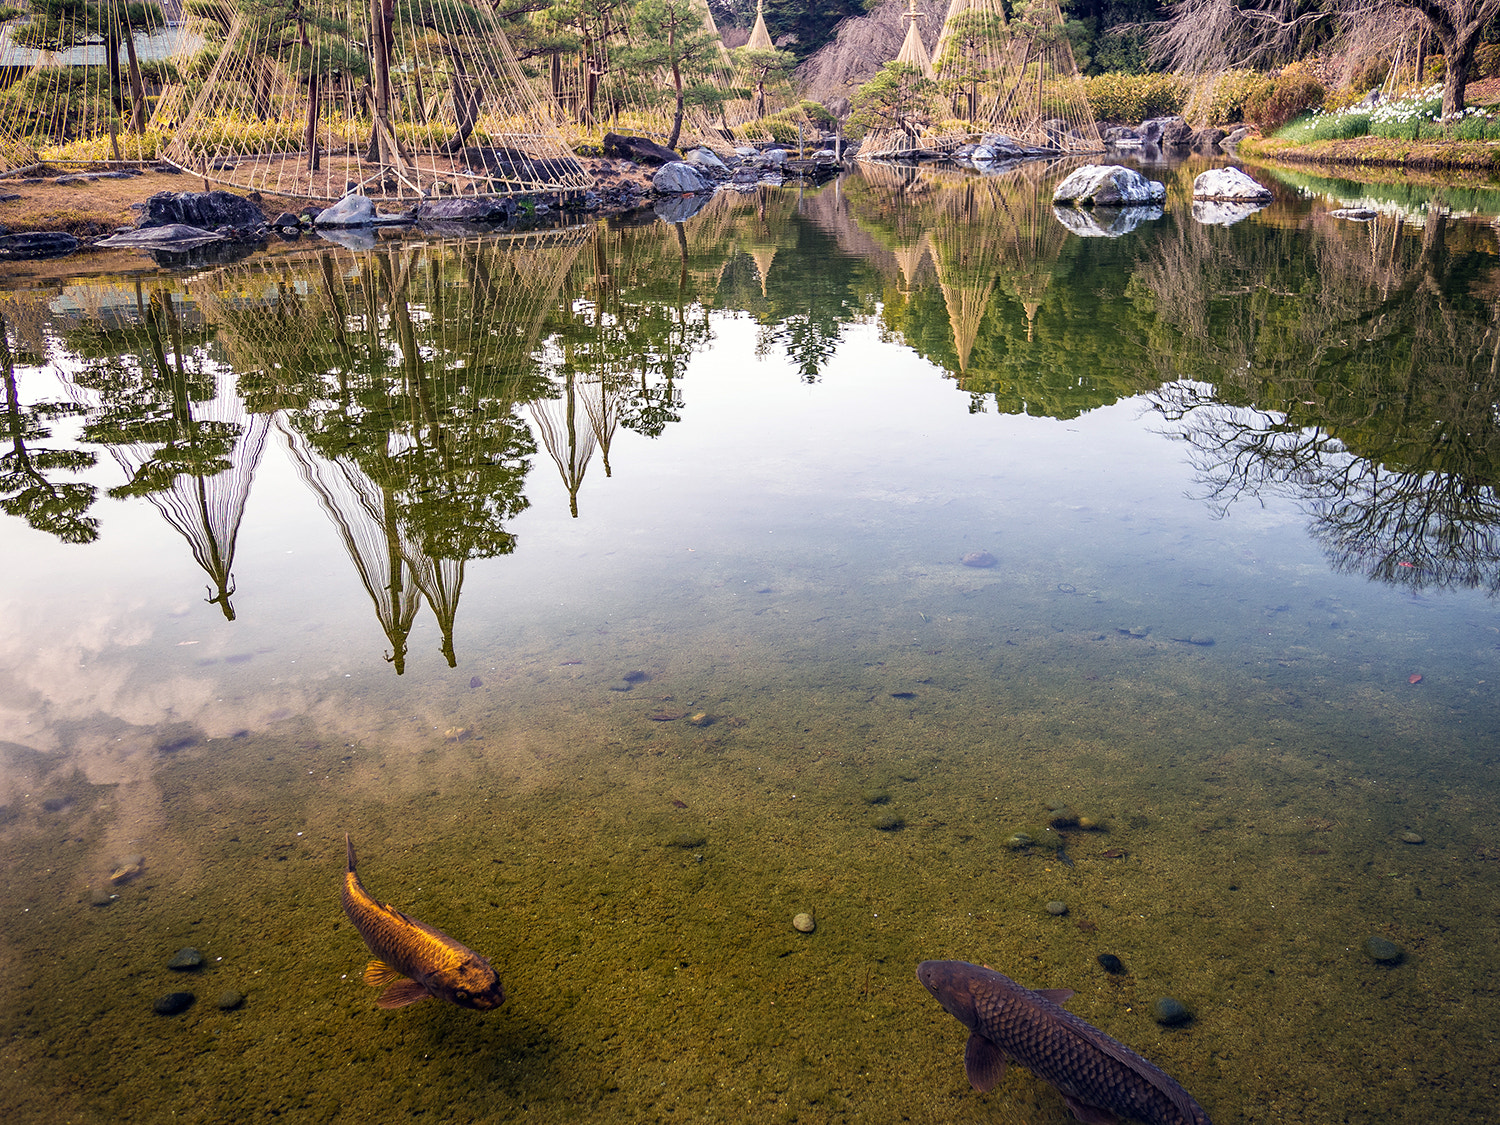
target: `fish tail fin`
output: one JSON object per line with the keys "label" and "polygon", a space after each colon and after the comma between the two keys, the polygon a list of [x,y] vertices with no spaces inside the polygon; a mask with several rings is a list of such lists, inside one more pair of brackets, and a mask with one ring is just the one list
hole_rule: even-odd
{"label": "fish tail fin", "polygon": [[356,862],[355,853],[350,835],[346,832],[346,871],[349,873],[354,873],[356,869]]}

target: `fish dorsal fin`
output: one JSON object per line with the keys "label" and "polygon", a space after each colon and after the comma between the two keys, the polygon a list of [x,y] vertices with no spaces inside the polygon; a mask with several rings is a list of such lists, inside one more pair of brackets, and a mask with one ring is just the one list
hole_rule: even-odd
{"label": "fish dorsal fin", "polygon": [[1005,1054],[990,1041],[977,1033],[971,1033],[965,1048],[965,1066],[967,1075],[974,1089],[982,1093],[990,1091],[1003,1077],[1007,1063]]}
{"label": "fish dorsal fin", "polygon": [[1058,1005],[1062,1005],[1075,994],[1074,990],[1068,989],[1041,989],[1035,990],[1037,994]]}
{"label": "fish dorsal fin", "polygon": [[377,1007],[383,1009],[393,1009],[403,1007],[429,998],[431,995],[422,985],[415,981],[403,979],[391,984],[377,1000]]}
{"label": "fish dorsal fin", "polygon": [[383,987],[396,981],[404,979],[404,974],[380,959],[370,960],[364,973],[364,983],[372,987]]}

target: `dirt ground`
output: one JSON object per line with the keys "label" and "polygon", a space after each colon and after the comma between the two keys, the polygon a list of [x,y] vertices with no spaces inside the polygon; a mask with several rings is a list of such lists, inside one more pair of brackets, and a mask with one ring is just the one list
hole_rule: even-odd
{"label": "dirt ground", "polygon": [[[257,201],[269,221],[283,211],[300,212],[310,201],[225,187],[185,173],[146,170],[127,179],[105,179],[61,185],[54,181],[68,170],[53,168],[18,177],[0,179],[0,223],[10,234],[31,231],[65,231],[86,242],[110,235],[119,227],[135,227],[140,215],[132,206],[159,192],[229,190]],[[649,170],[619,160],[583,159],[601,193],[628,185],[641,194],[649,190]],[[376,202],[382,210],[394,210],[394,204]]]}
{"label": "dirt ground", "polygon": [[[86,241],[104,237],[123,226],[135,226],[140,212],[131,208],[158,192],[204,191],[216,187],[188,174],[150,171],[124,179],[105,179],[61,185],[54,181],[64,170],[54,169],[44,177],[38,172],[25,177],[0,179],[0,221],[11,234],[29,231],[64,231]],[[282,211],[299,207],[303,201],[264,196],[259,201],[269,219]]]}

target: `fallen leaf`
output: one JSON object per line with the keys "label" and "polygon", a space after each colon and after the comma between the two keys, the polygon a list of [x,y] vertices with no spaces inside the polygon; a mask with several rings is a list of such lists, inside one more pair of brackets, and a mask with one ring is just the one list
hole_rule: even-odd
{"label": "fallen leaf", "polygon": [[1418,673],[1414,673],[1409,676],[1409,684],[1418,684],[1424,677]]}

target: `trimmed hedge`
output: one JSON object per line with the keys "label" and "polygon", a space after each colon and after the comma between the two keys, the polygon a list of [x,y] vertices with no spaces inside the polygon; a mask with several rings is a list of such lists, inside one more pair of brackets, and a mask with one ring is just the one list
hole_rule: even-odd
{"label": "trimmed hedge", "polygon": [[1186,84],[1174,75],[1162,73],[1142,74],[1109,73],[1084,79],[1085,93],[1096,120],[1127,124],[1134,124],[1152,118],[1181,114],[1188,91]]}

